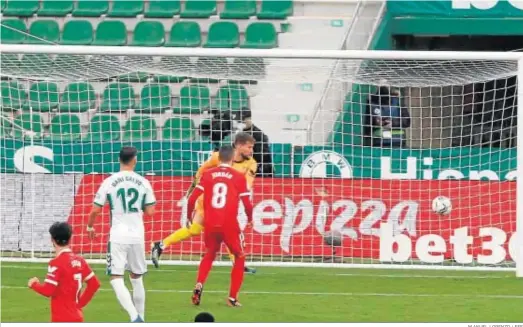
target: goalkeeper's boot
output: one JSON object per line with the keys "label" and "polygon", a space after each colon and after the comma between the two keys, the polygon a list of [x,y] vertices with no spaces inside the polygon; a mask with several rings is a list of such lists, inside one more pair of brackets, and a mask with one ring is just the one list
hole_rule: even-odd
{"label": "goalkeeper's boot", "polygon": [[133,321],[131,322],[134,323],[141,323],[145,321],[138,315],[136,319]]}
{"label": "goalkeeper's boot", "polygon": [[227,305],[230,307],[240,307],[242,306],[241,303],[238,302],[238,300],[230,297],[227,300]]}
{"label": "goalkeeper's boot", "polygon": [[152,244],[151,251],[151,259],[156,269],[157,268],[159,267],[159,260],[161,255],[163,251],[162,246],[161,247],[162,243],[160,240],[159,242],[155,242]]}
{"label": "goalkeeper's boot", "polygon": [[192,299],[192,303],[195,305],[199,305],[201,301],[201,297],[203,292],[203,286],[201,283],[197,283],[193,291]]}
{"label": "goalkeeper's boot", "polygon": [[250,274],[254,274],[258,271],[254,268],[250,268],[246,266],[244,268],[244,272]]}

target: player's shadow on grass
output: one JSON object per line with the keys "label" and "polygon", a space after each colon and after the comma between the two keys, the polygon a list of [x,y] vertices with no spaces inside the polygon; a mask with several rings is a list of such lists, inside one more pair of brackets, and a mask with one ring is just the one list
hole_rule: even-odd
{"label": "player's shadow on grass", "polygon": [[215,320],[214,316],[211,314],[207,312],[201,312],[195,316],[194,322],[214,322]]}

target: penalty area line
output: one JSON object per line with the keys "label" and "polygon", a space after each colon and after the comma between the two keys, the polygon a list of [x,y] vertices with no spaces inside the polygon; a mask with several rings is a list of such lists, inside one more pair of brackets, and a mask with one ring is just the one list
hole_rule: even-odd
{"label": "penalty area line", "polygon": [[[437,298],[441,297],[450,298],[472,298],[495,299],[523,299],[523,295],[512,295],[490,294],[433,294],[397,293],[363,293],[341,292],[302,292],[280,291],[242,291],[241,294],[266,295],[273,295],[312,296],[335,296],[358,297],[414,297]],[[149,289],[145,292],[154,293],[192,293],[192,290],[173,290]],[[5,289],[26,289],[28,287],[3,285],[0,288]],[[227,291],[205,290],[206,293],[227,294]],[[113,289],[102,288],[98,291],[113,291]]]}

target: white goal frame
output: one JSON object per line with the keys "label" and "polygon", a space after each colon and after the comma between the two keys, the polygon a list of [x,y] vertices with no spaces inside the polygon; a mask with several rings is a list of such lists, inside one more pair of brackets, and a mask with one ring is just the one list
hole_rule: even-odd
{"label": "white goal frame", "polygon": [[[519,99],[517,109],[517,145],[523,148],[523,53],[513,52],[473,52],[429,51],[390,51],[356,50],[309,50],[287,49],[228,49],[206,48],[186,48],[110,46],[73,46],[51,45],[18,45],[0,44],[0,53],[16,53],[78,55],[144,56],[239,57],[293,59],[378,60],[459,60],[476,61],[489,60],[512,61],[517,62],[517,77],[519,84],[517,95]],[[523,212],[523,178],[517,178],[516,187],[516,244],[518,244],[516,252],[516,268],[496,267],[474,267],[422,265],[417,264],[407,265],[383,264],[350,264],[322,263],[321,267],[332,267],[412,269],[453,270],[493,270],[516,271],[516,277],[523,277]],[[318,267],[318,263],[280,262],[257,262],[252,265],[265,266],[311,266]],[[0,261],[23,262],[47,262],[49,259],[29,258],[0,258]],[[517,176],[523,176],[523,151],[517,151]],[[194,265],[198,262],[176,261],[170,261],[169,264],[181,265],[186,264]],[[220,265],[231,265],[226,262],[216,262]],[[94,262],[102,263],[106,260],[90,260]]]}

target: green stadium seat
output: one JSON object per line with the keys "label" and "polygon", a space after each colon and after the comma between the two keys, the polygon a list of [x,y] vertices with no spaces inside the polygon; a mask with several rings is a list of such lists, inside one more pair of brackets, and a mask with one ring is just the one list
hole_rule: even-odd
{"label": "green stadium seat", "polygon": [[153,82],[162,83],[179,83],[187,79],[189,77],[184,76],[166,75],[156,75],[154,76],[153,77]]}
{"label": "green stadium seat", "polygon": [[162,136],[164,140],[192,140],[194,137],[195,128],[194,123],[192,119],[188,117],[173,117],[168,119],[165,123],[163,127]]}
{"label": "green stadium seat", "polygon": [[227,59],[220,57],[199,57],[196,63],[195,74],[200,75],[214,76],[212,77],[195,77],[190,79],[190,83],[219,83],[220,80],[227,79],[229,69]]}
{"label": "green stadium seat", "polygon": [[71,114],[60,114],[53,117],[50,124],[50,137],[52,140],[67,141],[75,141],[81,139],[81,128],[80,119],[77,115]]}
{"label": "green stadium seat", "polygon": [[157,140],[157,128],[155,120],[153,118],[146,115],[137,115],[131,117],[126,123],[124,130],[124,135],[123,139],[126,141],[143,140]]}
{"label": "green stadium seat", "polygon": [[136,26],[134,30],[133,40],[131,44],[133,46],[146,46],[150,47],[161,46],[165,43],[165,33],[164,26],[161,22],[155,21],[140,21]]}
{"label": "green stadium seat", "polygon": [[135,107],[135,96],[133,87],[127,83],[111,83],[104,90],[102,98],[102,102],[100,108],[101,111],[125,111],[131,109]]}
{"label": "green stadium seat", "polygon": [[48,112],[58,107],[59,101],[59,91],[58,87],[56,83],[48,82],[38,82],[32,84],[29,90],[29,99],[23,104],[23,109],[28,111],[31,110],[41,112]]}
{"label": "green stadium seat", "polygon": [[50,45],[48,44],[58,43],[60,38],[60,29],[58,23],[54,20],[37,20],[32,23],[29,29],[29,34],[26,39],[25,44],[43,44]]}
{"label": "green stadium seat", "polygon": [[224,137],[223,138],[220,143],[221,143],[222,147],[224,145],[232,145],[233,141],[232,143],[232,134],[229,134]]}
{"label": "green stadium seat", "polygon": [[256,15],[256,0],[225,0],[224,10],[220,14],[220,19],[248,19],[252,16]]}
{"label": "green stadium seat", "polygon": [[109,46],[124,46],[127,42],[127,33],[125,24],[121,21],[112,20],[108,21],[103,21],[98,24],[95,35],[95,38],[92,45]]}
{"label": "green stadium seat", "polygon": [[3,19],[1,22],[2,25],[0,27],[1,28],[0,35],[1,43],[6,44],[19,44],[24,43],[26,37],[27,29],[26,25],[23,20],[15,19]]}
{"label": "green stadium seat", "polygon": [[3,12],[4,8],[5,10],[7,0],[0,0],[0,12]]}
{"label": "green stadium seat", "polygon": [[110,115],[98,114],[91,119],[86,137],[87,140],[96,142],[105,141],[115,141],[120,139],[121,135],[121,131],[119,122],[117,116]]}
{"label": "green stadium seat", "polygon": [[42,0],[40,8],[37,13],[38,16],[44,16],[63,17],[72,12],[74,6],[72,0]]}
{"label": "green stadium seat", "polygon": [[195,22],[179,21],[172,25],[170,33],[169,40],[165,44],[165,46],[170,47],[199,47],[201,44],[201,30],[199,24]]}
{"label": "green stadium seat", "polygon": [[176,15],[180,14],[181,7],[180,0],[151,0],[148,7],[144,13],[144,17],[149,18],[171,18]]}
{"label": "green stadium seat", "polygon": [[77,0],[75,9],[73,9],[72,16],[81,17],[98,17],[104,14],[106,14],[109,9],[109,0]]}
{"label": "green stadium seat", "polygon": [[211,16],[216,14],[216,0],[185,0],[185,7],[182,11],[180,15],[181,18],[208,18]]}
{"label": "green stadium seat", "polygon": [[259,19],[285,19],[293,14],[293,0],[280,0],[276,1],[272,0],[262,0],[261,10],[258,12],[257,17]]}
{"label": "green stadium seat", "polygon": [[96,98],[95,91],[92,85],[88,83],[82,82],[76,82],[67,85],[63,93],[62,93],[58,109],[61,112],[65,112],[78,113],[85,112],[91,109],[95,108],[95,104]]}
{"label": "green stadium seat", "polygon": [[16,117],[14,121],[13,136],[16,138],[22,139],[27,134],[23,131],[31,131],[35,133],[33,136],[35,138],[41,138],[43,130],[43,122],[42,118],[39,114],[33,113],[22,113]]}
{"label": "green stadium seat", "polygon": [[158,84],[154,83],[152,84],[148,84],[144,86],[141,92],[140,110],[144,112],[151,113],[162,113],[169,109],[171,104],[171,90],[169,84]]}
{"label": "green stadium seat", "polygon": [[39,7],[39,0],[9,0],[6,5],[2,13],[5,17],[6,16],[29,17],[34,15],[37,11]]}
{"label": "green stadium seat", "polygon": [[239,29],[237,25],[233,22],[227,22],[219,21],[212,24],[209,29],[207,42],[204,45],[204,47],[211,48],[233,48],[239,46]]}
{"label": "green stadium seat", "polygon": [[118,82],[131,83],[142,83],[146,82],[149,78],[149,73],[143,72],[133,72],[128,74],[120,75],[116,78]]}
{"label": "green stadium seat", "polygon": [[118,1],[113,1],[113,5],[106,16],[111,17],[134,17],[144,12],[144,5],[143,1],[139,0],[135,0],[129,1],[120,0]]}
{"label": "green stadium seat", "polygon": [[68,45],[90,45],[93,41],[93,27],[90,21],[84,20],[72,20],[65,23],[62,34],[61,44]]}
{"label": "green stadium seat", "polygon": [[2,111],[10,111],[17,110],[21,109],[23,104],[27,98],[27,93],[21,85],[15,81],[1,81],[1,101],[0,106]]}
{"label": "green stadium seat", "polygon": [[244,108],[249,108],[249,97],[247,91],[244,86],[235,84],[224,86],[218,90],[216,98],[216,108],[222,110],[229,110],[238,111]]}
{"label": "green stadium seat", "polygon": [[246,30],[245,35],[245,40],[241,47],[246,48],[269,49],[278,47],[277,33],[272,23],[260,22],[256,22],[249,25]]}
{"label": "green stadium seat", "polygon": [[186,85],[181,88],[180,93],[180,99],[178,107],[174,108],[173,112],[184,114],[198,114],[205,110],[208,110],[210,107],[210,92],[208,87],[201,85]]}

